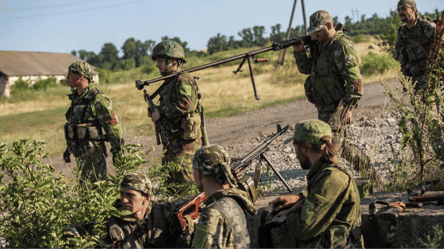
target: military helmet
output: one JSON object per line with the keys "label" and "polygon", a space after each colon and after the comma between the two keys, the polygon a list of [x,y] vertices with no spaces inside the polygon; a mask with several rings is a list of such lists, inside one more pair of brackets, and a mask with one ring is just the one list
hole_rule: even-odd
{"label": "military helmet", "polygon": [[303,142],[315,145],[321,145],[325,143],[322,139],[322,137],[327,136],[331,138],[332,134],[331,128],[328,124],[323,121],[315,119],[311,119],[313,120],[308,120],[302,121],[296,124],[294,134],[293,136],[284,141],[284,145],[294,140],[299,142]]}
{"label": "military helmet", "polygon": [[121,188],[127,188],[136,190],[141,192],[149,196],[153,196],[153,185],[151,181],[150,181],[145,173],[141,171],[135,171],[137,172],[132,172],[124,176],[124,177],[120,185]]}
{"label": "military helmet", "polygon": [[231,172],[230,163],[230,158],[228,154],[223,147],[216,145],[205,145],[197,151],[193,159],[193,167],[202,172],[204,176],[211,176],[215,178],[220,184],[228,184],[232,187],[236,187],[236,179]]}
{"label": "military helmet", "polygon": [[175,41],[171,40],[167,40],[159,43],[154,47],[153,51],[151,56],[152,60],[156,60],[159,57],[166,57],[178,59],[185,60],[185,54],[183,49],[181,45]]}

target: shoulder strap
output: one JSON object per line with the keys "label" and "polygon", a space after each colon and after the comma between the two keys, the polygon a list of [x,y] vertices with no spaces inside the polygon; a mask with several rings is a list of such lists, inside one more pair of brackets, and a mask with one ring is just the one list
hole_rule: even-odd
{"label": "shoulder strap", "polygon": [[179,78],[180,74],[179,72],[177,75],[164,81],[164,83],[162,83],[162,84],[150,97],[152,100],[163,90],[166,85],[168,85],[168,83],[174,80],[175,81]]}

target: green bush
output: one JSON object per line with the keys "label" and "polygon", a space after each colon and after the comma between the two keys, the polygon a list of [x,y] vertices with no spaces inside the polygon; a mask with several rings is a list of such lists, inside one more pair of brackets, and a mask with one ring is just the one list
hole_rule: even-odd
{"label": "green bush", "polygon": [[29,91],[30,87],[30,83],[31,84],[29,80],[23,80],[22,77],[18,77],[20,78],[16,81],[15,82],[13,86],[12,84],[12,93],[15,95],[23,93]]}
{"label": "green bush", "polygon": [[41,90],[46,91],[48,87],[56,87],[57,85],[57,81],[55,77],[54,76],[50,76],[46,79],[41,79],[40,75],[37,80],[36,80],[34,85],[32,85],[32,88],[35,90]]}
{"label": "green bush", "polygon": [[383,73],[390,69],[391,68],[395,68],[400,66],[398,62],[393,58],[387,54],[379,55],[372,52],[370,52],[362,58],[362,64],[361,69],[363,74]]}
{"label": "green bush", "polygon": [[[72,247],[80,248],[91,247],[106,247],[104,240],[108,233],[106,229],[106,219],[112,216],[119,216],[120,212],[114,207],[114,203],[119,197],[119,188],[122,178],[131,171],[138,170],[146,161],[149,151],[143,152],[138,149],[139,145],[125,145],[124,149],[128,152],[113,164],[116,170],[114,175],[109,175],[107,179],[93,183],[87,181],[82,184],[78,184],[79,172],[75,173],[76,179],[68,179],[61,173],[56,174],[53,165],[43,164],[42,160],[50,156],[45,152],[45,142],[21,140],[13,143],[12,149],[7,149],[5,144],[0,144],[0,223],[1,233],[6,239],[8,247],[28,247],[32,248],[43,247],[53,248]],[[177,170],[181,162],[173,162],[163,167],[154,164],[147,171],[147,175],[158,185],[154,191],[156,198],[162,201],[174,198],[181,198],[198,192],[194,183],[174,184],[170,183],[169,170]]]}
{"label": "green bush", "polygon": [[355,43],[361,43],[370,41],[370,37],[369,35],[361,34],[356,35],[358,36],[352,37],[352,41]]}

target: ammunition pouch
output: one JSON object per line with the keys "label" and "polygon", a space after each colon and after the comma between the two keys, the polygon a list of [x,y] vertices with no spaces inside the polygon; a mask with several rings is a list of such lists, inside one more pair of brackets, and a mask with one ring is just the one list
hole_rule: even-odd
{"label": "ammunition pouch", "polygon": [[72,124],[66,123],[64,126],[65,138],[68,142],[70,148],[74,157],[84,159],[89,156],[93,154],[98,144],[97,142],[109,141],[105,135],[102,135],[102,130],[100,126],[94,122],[90,123]]}
{"label": "ammunition pouch", "polygon": [[311,74],[305,81],[304,85],[305,93],[307,99],[310,103],[314,103],[315,100],[314,99],[312,85],[311,78]]}
{"label": "ammunition pouch", "polygon": [[250,199],[253,203],[258,199],[258,195],[256,187],[253,180],[250,176],[246,175],[244,175],[238,182],[238,186],[240,190],[246,191],[247,194]]}
{"label": "ammunition pouch", "polygon": [[183,130],[182,138],[185,140],[191,140],[196,139],[202,136],[201,127],[201,118],[199,114],[198,113],[194,113],[192,114],[188,114],[185,119],[184,117],[182,120],[181,127]]}

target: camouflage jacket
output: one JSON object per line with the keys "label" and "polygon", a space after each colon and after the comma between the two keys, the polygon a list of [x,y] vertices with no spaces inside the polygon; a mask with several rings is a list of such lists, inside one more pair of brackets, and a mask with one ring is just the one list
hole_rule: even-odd
{"label": "camouflage jacket", "polygon": [[244,210],[251,214],[255,214],[255,209],[253,204],[248,198],[245,192],[238,189],[233,188],[226,190],[220,190],[213,194],[205,201],[206,207],[202,212],[198,224],[196,224],[192,245],[193,248],[248,248],[250,243],[250,239],[247,228],[247,222]]}
{"label": "camouflage jacket", "polygon": [[300,73],[306,74],[310,74],[306,81],[304,86],[306,91],[306,95],[309,101],[317,105],[328,105],[342,100],[343,105],[356,107],[363,93],[362,85],[362,81],[359,68],[357,53],[350,39],[341,31],[337,31],[335,35],[326,46],[323,42],[318,42],[311,46],[311,51],[308,57],[306,49],[300,52],[294,52],[296,63]]}
{"label": "camouflage jacket", "polygon": [[[110,142],[111,146],[111,152],[117,152],[121,150],[121,141],[122,131],[116,115],[113,109],[111,100],[105,95],[98,90],[95,84],[89,84],[79,96],[76,89],[72,89],[72,94],[68,95],[72,103],[65,116],[68,122],[66,126],[73,132],[78,134],[78,138],[82,144],[81,138],[84,137],[86,141],[93,139],[102,139],[102,128],[106,134],[104,138]],[[67,137],[67,143],[68,147],[75,147],[79,145],[75,140],[72,140]]]}
{"label": "camouflage jacket", "polygon": [[163,124],[166,129],[168,138],[172,144],[174,144],[184,140],[192,140],[201,137],[201,121],[200,114],[201,108],[198,96],[198,88],[196,80],[187,73],[181,73],[176,76],[166,80],[166,85],[160,93],[159,104],[158,108],[161,116],[166,122]]}
{"label": "camouflage jacket", "polygon": [[404,75],[411,77],[423,76],[425,72],[427,58],[427,54],[430,49],[430,44],[434,31],[436,27],[435,23],[430,20],[418,17],[413,27],[410,30],[405,23],[398,30],[394,54],[394,58],[400,62],[401,66],[401,70]]}
{"label": "camouflage jacket", "polygon": [[[148,208],[144,219],[140,221],[135,220],[130,214],[125,214],[119,217],[113,217],[107,222],[108,235],[104,241],[110,244],[114,244],[118,248],[150,248],[154,247],[159,248],[165,248],[169,247],[171,242],[169,225],[165,213],[165,208],[163,205],[154,203],[151,202]],[[125,212],[119,200],[116,205],[119,211]]]}
{"label": "camouflage jacket", "polygon": [[316,248],[317,247],[325,248],[348,247],[353,244],[357,244],[356,240],[361,239],[360,232],[351,236],[350,230],[360,227],[361,220],[360,197],[356,184],[350,172],[345,167],[341,166],[337,157],[335,163],[330,163],[320,159],[311,167],[307,175],[308,185],[308,189],[302,193],[304,196],[302,208],[291,208],[287,215],[287,224],[292,235],[296,236],[299,242],[298,247]]}

